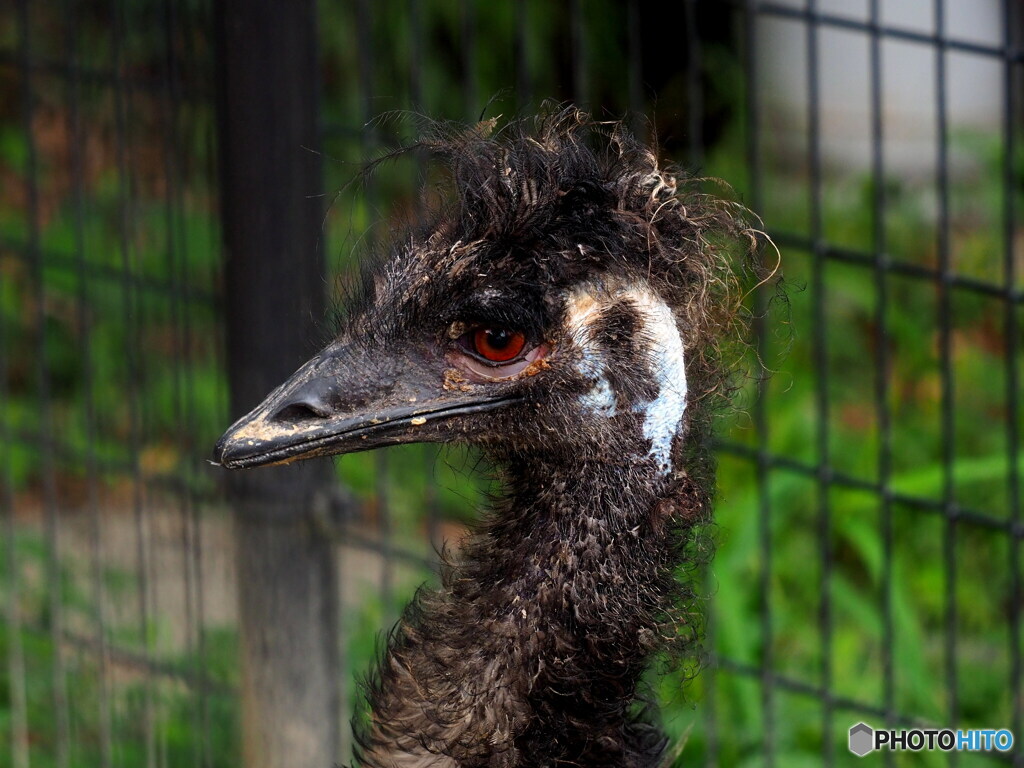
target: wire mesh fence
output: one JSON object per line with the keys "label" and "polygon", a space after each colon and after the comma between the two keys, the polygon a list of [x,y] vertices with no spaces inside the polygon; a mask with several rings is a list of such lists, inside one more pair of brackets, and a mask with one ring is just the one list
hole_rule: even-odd
{"label": "wire mesh fence", "polygon": [[[847,729],[855,723],[1022,729],[1020,366],[1022,361],[1021,112],[1024,19],[1013,1],[682,0],[682,27],[651,2],[521,0],[502,4],[354,0],[317,6],[318,79],[294,84],[319,98],[319,147],[294,146],[294,160],[323,153],[322,223],[317,249],[334,283],[368,250],[387,243],[391,221],[415,221],[435,176],[416,154],[357,179],[362,163],[414,138],[425,116],[466,121],[529,113],[545,98],[576,101],[600,117],[630,114],[634,128],[695,174],[726,179],[780,247],[788,286],[788,322],[772,311],[754,325],[756,350],[775,375],[740,392],[737,411],[721,417],[717,555],[706,576],[706,653],[696,678],[651,677],[685,764],[848,764]],[[229,419],[218,164],[215,9],[206,0],[43,4],[22,0],[0,12],[0,492],[4,632],[0,641],[0,766],[237,765],[240,724],[235,539],[218,472],[203,461]],[[434,547],[460,539],[484,495],[470,454],[412,447],[344,457],[336,466],[337,488],[302,510],[337,550],[340,720],[359,712],[358,679],[369,667],[380,637],[419,583],[433,578]],[[1005,752],[881,755],[886,764],[1024,765],[1024,749]],[[352,745],[344,724],[337,759],[346,760]]]}
{"label": "wire mesh fence", "polygon": [[[203,122],[212,93],[204,76],[211,64],[196,31],[200,8],[184,4],[18,3],[0,13],[4,188],[0,230],[0,381],[4,535],[3,765],[208,764],[220,736],[216,706],[230,697],[230,684],[211,667],[210,648],[221,641],[206,630],[209,617],[233,613],[233,600],[210,593],[210,583],[227,579],[220,565],[205,558],[218,535],[215,517],[200,519],[200,508],[215,495],[215,483],[196,461],[224,409],[217,327],[217,230],[209,137]],[[180,722],[183,733],[168,732],[170,721]]]}

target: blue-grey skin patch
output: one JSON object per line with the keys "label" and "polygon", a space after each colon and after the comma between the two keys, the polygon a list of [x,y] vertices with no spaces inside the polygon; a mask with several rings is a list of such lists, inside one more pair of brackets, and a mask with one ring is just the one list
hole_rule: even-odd
{"label": "blue-grey skin patch", "polygon": [[610,418],[616,415],[616,399],[605,373],[605,367],[601,357],[590,349],[586,349],[578,368],[583,376],[595,382],[592,388],[585,394],[580,397],[580,403],[594,414]]}
{"label": "blue-grey skin patch", "polygon": [[583,407],[594,414],[610,418],[616,415],[615,395],[607,378],[605,363],[591,336],[591,324],[599,317],[602,306],[596,294],[602,293],[601,287],[594,285],[587,285],[576,289],[567,296],[567,315],[569,332],[574,344],[581,351],[581,359],[577,364],[577,368],[583,378],[593,381],[591,389],[580,397],[580,402]]}
{"label": "blue-grey skin patch", "polygon": [[672,443],[681,429],[686,405],[687,387],[683,344],[671,309],[648,285],[641,283],[615,288],[604,285],[581,286],[567,296],[569,331],[574,343],[582,353],[578,368],[582,376],[594,382],[593,388],[579,398],[581,405],[592,413],[610,418],[616,415],[616,396],[608,381],[605,363],[591,336],[591,327],[604,307],[624,299],[632,303],[639,313],[642,337],[648,341],[648,366],[658,385],[658,394],[653,400],[637,404],[633,410],[644,415],[643,434],[650,443],[649,456],[656,462],[662,477],[672,471]]}

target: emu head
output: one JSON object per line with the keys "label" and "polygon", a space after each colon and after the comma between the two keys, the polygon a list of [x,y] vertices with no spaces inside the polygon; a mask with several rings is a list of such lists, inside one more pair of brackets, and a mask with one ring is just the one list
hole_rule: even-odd
{"label": "emu head", "polygon": [[438,441],[476,444],[497,459],[524,455],[644,466],[662,479],[683,472],[684,444],[702,404],[720,385],[714,345],[730,317],[728,240],[746,233],[732,208],[658,166],[656,156],[615,125],[593,123],[571,108],[534,124],[516,123],[489,137],[481,129],[425,143],[447,159],[454,182],[453,200],[435,214],[433,225],[395,248],[387,259],[367,268],[337,337],[254,410],[234,424],[216,445],[215,457],[224,467],[241,468],[409,442]]}

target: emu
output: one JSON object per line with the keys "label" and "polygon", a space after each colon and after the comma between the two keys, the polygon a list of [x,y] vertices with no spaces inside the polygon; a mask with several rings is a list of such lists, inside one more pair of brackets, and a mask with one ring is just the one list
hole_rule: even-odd
{"label": "emu", "polygon": [[711,418],[729,387],[722,341],[738,335],[736,247],[756,242],[740,208],[703,193],[699,182],[666,168],[619,124],[595,122],[571,106],[531,120],[441,132],[419,145],[446,159],[453,182],[452,198],[435,212],[432,224],[406,238],[365,270],[335,339],[219,439],[214,459],[226,468],[244,468],[417,441],[454,442],[478,446],[498,470],[505,491],[457,556],[446,557],[439,590],[421,590],[393,631],[369,687],[370,717],[358,734],[360,765],[376,768],[650,767],[665,762],[666,742],[641,680],[655,656],[693,641],[698,623],[692,587],[679,577],[682,568],[707,554],[701,528],[709,517],[714,464],[708,444]]}

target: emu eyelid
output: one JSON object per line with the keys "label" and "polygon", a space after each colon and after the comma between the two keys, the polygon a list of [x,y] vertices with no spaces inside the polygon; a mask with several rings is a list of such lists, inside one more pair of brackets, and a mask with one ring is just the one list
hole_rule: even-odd
{"label": "emu eyelid", "polygon": [[466,350],[460,346],[453,350],[449,355],[449,359],[474,382],[479,383],[502,381],[516,377],[547,354],[548,348],[546,344],[539,344],[514,361],[499,365],[485,363],[477,359]]}

